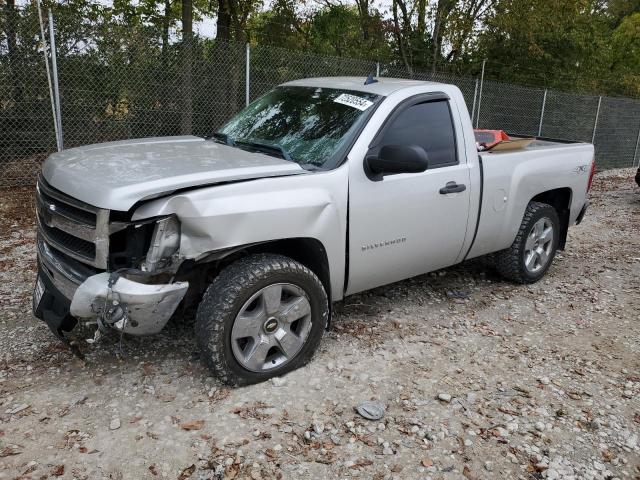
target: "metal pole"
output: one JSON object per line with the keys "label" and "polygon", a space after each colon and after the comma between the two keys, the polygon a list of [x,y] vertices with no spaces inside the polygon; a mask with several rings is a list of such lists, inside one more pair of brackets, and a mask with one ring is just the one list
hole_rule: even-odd
{"label": "metal pole", "polygon": [[476,122],[476,127],[477,129],[479,125],[480,109],[482,97],[483,86],[485,70],[485,67],[487,59],[485,58],[483,61],[482,66],[481,79],[480,83],[480,87],[478,99],[477,117]]}
{"label": "metal pole", "polygon": [[53,17],[51,9],[48,10],[50,44],[52,75],[54,99],[55,99],[56,117],[58,128],[57,137],[58,135],[58,146],[59,150],[64,149],[63,136],[63,132],[61,116],[61,108],[59,90],[57,64],[56,49]]}
{"label": "metal pole", "polygon": [[[637,166],[635,164],[636,155],[637,156],[640,143],[640,126],[639,129],[636,142],[634,153],[634,158],[632,164],[633,166]],[[637,165],[640,169],[640,158],[638,158],[638,165]]]}
{"label": "metal pole", "polygon": [[376,62],[376,77],[379,77],[380,75],[380,63],[378,62]]}
{"label": "metal pole", "polygon": [[538,133],[538,137],[542,136],[541,135],[542,128],[546,102],[547,94],[547,90],[545,89],[542,103],[540,119]]}
{"label": "metal pole", "polygon": [[250,44],[246,42],[246,64],[245,68],[246,72],[245,101],[246,105],[249,105],[250,101]]}
{"label": "metal pole", "polygon": [[472,124],[475,117],[475,115],[476,102],[478,91],[478,84],[479,82],[477,78],[475,81],[475,85],[473,101],[471,116],[472,122]]}
{"label": "metal pole", "polygon": [[56,115],[55,102],[53,94],[51,81],[51,77],[47,52],[47,48],[44,31],[44,27],[41,8],[40,0],[37,0],[37,4],[40,28],[41,37],[45,62],[50,97],[52,110],[52,114],[56,138],[56,142],[58,151],[60,151],[61,147],[59,143],[59,139],[57,119]]}
{"label": "metal pole", "polygon": [[598,104],[594,124],[592,136],[592,142],[590,143],[594,144],[595,140],[596,133],[599,115],[600,110],[601,106],[602,96],[599,96]]}

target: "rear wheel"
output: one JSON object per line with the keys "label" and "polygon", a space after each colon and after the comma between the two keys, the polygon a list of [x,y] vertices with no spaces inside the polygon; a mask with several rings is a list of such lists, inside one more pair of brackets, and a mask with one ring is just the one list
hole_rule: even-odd
{"label": "rear wheel", "polygon": [[209,366],[218,377],[227,384],[242,385],[260,382],[286,373],[302,366],[308,362],[317,348],[327,324],[329,311],[327,296],[321,282],[313,272],[303,265],[285,256],[264,254],[250,256],[240,260],[223,270],[206,291],[199,306],[196,319],[196,329],[197,339]]}
{"label": "rear wheel", "polygon": [[531,202],[527,207],[518,233],[512,245],[508,249],[495,253],[495,261],[498,272],[508,279],[518,283],[534,283],[542,278],[552,263],[556,252],[559,239],[559,220],[556,210],[550,205],[538,202]]}

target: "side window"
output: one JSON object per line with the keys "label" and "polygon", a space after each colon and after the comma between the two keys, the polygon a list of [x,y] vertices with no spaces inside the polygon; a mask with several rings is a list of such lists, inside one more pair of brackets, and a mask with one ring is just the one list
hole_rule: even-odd
{"label": "side window", "polygon": [[394,119],[384,135],[381,145],[417,145],[424,148],[429,157],[430,169],[458,164],[456,149],[454,129],[448,102],[444,99],[416,104],[405,109]]}

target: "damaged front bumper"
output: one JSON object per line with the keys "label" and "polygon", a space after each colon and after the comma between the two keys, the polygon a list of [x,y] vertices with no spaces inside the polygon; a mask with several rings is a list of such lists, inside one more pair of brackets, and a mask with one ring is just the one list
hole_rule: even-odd
{"label": "damaged front bumper", "polygon": [[174,312],[187,291],[188,282],[179,282],[168,284],[146,284],[133,281],[120,275],[105,272],[89,277],[79,286],[74,295],[70,307],[70,312],[74,317],[86,319],[99,318],[105,323],[112,326],[118,330],[132,335],[147,335],[158,333],[165,325]]}
{"label": "damaged front bumper", "polygon": [[63,331],[69,331],[77,324],[77,319],[92,320],[105,324],[125,333],[136,335],[147,335],[159,332],[166,324],[182,300],[188,289],[188,282],[156,283],[155,278],[142,272],[130,273],[120,273],[98,272],[70,259],[51,248],[39,238],[38,243],[38,279],[35,290],[33,307],[35,315],[46,322],[53,332],[63,338]]}

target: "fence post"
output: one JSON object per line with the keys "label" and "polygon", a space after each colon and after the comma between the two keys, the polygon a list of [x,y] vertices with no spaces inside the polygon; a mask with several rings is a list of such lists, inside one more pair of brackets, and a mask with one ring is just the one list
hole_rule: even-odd
{"label": "fence post", "polygon": [[538,137],[542,136],[541,135],[542,128],[546,102],[547,94],[547,89],[545,89],[543,97],[542,105],[541,110],[540,120],[538,132]]}
{"label": "fence post", "polygon": [[[634,152],[634,156],[632,166],[636,166],[635,163],[636,156],[637,156],[640,143],[640,124],[639,126],[638,133],[636,143]],[[637,165],[640,169],[640,158],[638,158],[638,165]]]}
{"label": "fence post", "polygon": [[378,62],[376,62],[376,77],[379,77],[380,75],[380,63]]}
{"label": "fence post", "polygon": [[250,44],[246,42],[246,60],[245,71],[246,75],[245,96],[245,105],[248,106],[250,102]]}
{"label": "fence post", "polygon": [[602,97],[603,96],[599,96],[598,104],[594,124],[592,136],[592,142],[590,143],[594,144],[595,140],[596,133],[599,115],[601,105]]}
{"label": "fence post", "polygon": [[55,38],[54,20],[51,9],[48,10],[49,25],[50,47],[52,72],[53,90],[55,102],[56,118],[58,126],[58,130],[57,134],[58,138],[58,150],[64,150],[63,135],[63,131],[61,115],[61,105],[60,101],[59,88],[57,64],[57,58]]}
{"label": "fence post", "polygon": [[50,99],[51,100],[52,114],[56,139],[57,150],[60,151],[61,147],[59,143],[58,125],[57,121],[55,103],[52,86],[51,76],[47,51],[47,47],[44,29],[40,0],[37,0],[38,15],[39,21],[42,44],[48,83]]}
{"label": "fence post", "polygon": [[479,81],[476,77],[475,82],[472,110],[471,114],[472,124],[475,118],[475,113],[476,103],[478,91],[478,85]]}
{"label": "fence post", "polygon": [[485,68],[486,63],[487,59],[485,58],[483,61],[482,66],[482,70],[480,83],[480,87],[478,99],[477,117],[476,122],[476,128],[478,128],[479,124],[480,110],[482,97]]}

